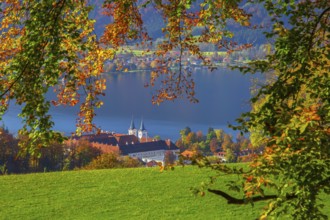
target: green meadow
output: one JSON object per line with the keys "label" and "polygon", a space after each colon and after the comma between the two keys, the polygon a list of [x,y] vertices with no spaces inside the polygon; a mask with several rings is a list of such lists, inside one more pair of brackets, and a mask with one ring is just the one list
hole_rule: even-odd
{"label": "green meadow", "polygon": [[[158,168],[113,169],[109,170],[77,171],[0,176],[1,197],[0,202],[0,219],[252,219],[256,219],[267,202],[259,202],[254,205],[228,205],[225,199],[208,192],[202,197],[193,195],[189,188],[199,186],[201,182],[206,181],[213,171],[192,167],[178,167],[173,171],[160,172]],[[238,180],[236,176],[224,176],[215,183],[214,188],[226,189],[226,180]],[[241,195],[233,193],[238,199]],[[327,200],[327,208],[330,202]]]}

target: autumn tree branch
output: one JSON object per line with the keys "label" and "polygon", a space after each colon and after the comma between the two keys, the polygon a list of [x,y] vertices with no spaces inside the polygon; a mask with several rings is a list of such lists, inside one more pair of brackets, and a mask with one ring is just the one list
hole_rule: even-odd
{"label": "autumn tree branch", "polygon": [[[208,189],[209,192],[213,193],[222,197],[226,199],[227,200],[227,204],[238,204],[236,205],[244,204],[246,203],[246,199],[238,199],[232,196],[221,190]],[[254,202],[264,201],[266,200],[275,199],[279,197],[276,195],[265,195],[263,196],[259,196],[251,197],[250,200],[252,200]],[[330,177],[329,177],[325,179],[319,182],[318,181],[317,187],[320,188],[329,187],[330,183]],[[291,200],[299,197],[293,193],[287,193],[286,196],[286,200]]]}
{"label": "autumn tree branch", "polygon": [[13,82],[9,85],[7,89],[0,94],[0,98],[3,98],[12,88],[18,81],[21,77],[22,79],[22,77],[25,72],[26,68],[27,68],[28,64],[26,63],[22,71]]}
{"label": "autumn tree branch", "polygon": [[307,50],[310,56],[310,51],[312,47],[313,43],[314,36],[318,25],[321,21],[322,17],[328,12],[330,11],[330,7],[329,7],[324,10],[323,11],[318,17],[317,20],[314,25],[313,29],[311,33],[310,39],[308,47],[308,50]]}
{"label": "autumn tree branch", "polygon": [[[0,95],[0,98],[3,98],[13,87],[22,77],[25,73],[26,70],[28,66],[28,62],[26,62],[21,72],[16,78],[8,87],[7,89],[3,91]],[[58,22],[58,19],[64,7],[66,0],[62,0],[64,1],[59,2],[57,6],[61,3],[62,3],[59,10],[58,14],[55,14],[55,17],[53,23],[53,27],[56,27],[56,23]],[[41,50],[42,52],[47,45],[47,43],[45,43],[42,48]],[[50,15],[52,11],[55,10],[56,7],[53,7],[49,13]],[[45,23],[43,26],[43,30],[46,26],[46,25]],[[50,31],[52,32],[56,31],[55,30],[55,28]],[[41,54],[40,59],[42,58],[42,55]]]}
{"label": "autumn tree branch", "polygon": [[[238,204],[236,205],[244,204],[246,203],[246,199],[238,199],[234,197],[231,196],[223,191],[219,190],[208,189],[209,192],[213,193],[222,197],[226,199],[227,200],[227,204]],[[257,202],[266,200],[275,199],[279,197],[276,195],[266,195],[264,196],[257,196],[249,198],[254,202]],[[297,196],[293,194],[287,194],[286,199],[289,200],[296,198],[297,198]]]}

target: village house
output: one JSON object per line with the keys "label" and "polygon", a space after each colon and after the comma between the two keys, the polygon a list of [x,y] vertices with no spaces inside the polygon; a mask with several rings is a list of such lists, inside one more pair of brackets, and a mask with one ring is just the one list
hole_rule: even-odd
{"label": "village house", "polygon": [[119,149],[122,155],[126,155],[140,159],[146,163],[152,161],[154,161],[164,163],[165,156],[166,152],[171,151],[174,155],[178,155],[180,151],[178,147],[173,143],[169,140],[163,141],[165,140],[158,140],[160,141],[145,142],[143,143],[131,144],[119,146]]}
{"label": "village house", "polygon": [[178,157],[180,150],[174,143],[169,140],[155,140],[149,137],[143,121],[141,121],[140,128],[136,129],[133,118],[130,125],[128,130],[128,134],[120,134],[112,132],[105,132],[103,131],[99,134],[93,134],[83,135],[80,137],[74,137],[70,140],[72,144],[73,143],[78,141],[76,140],[83,138],[89,141],[93,147],[98,148],[102,153],[119,152],[120,155],[133,157],[138,158],[146,163],[152,161],[164,163],[166,153],[170,151],[171,152]]}

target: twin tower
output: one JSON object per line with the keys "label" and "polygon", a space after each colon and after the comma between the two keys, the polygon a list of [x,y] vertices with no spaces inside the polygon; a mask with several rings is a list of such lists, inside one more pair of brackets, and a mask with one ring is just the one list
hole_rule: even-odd
{"label": "twin tower", "polygon": [[134,121],[132,118],[130,126],[128,130],[128,134],[130,135],[134,135],[137,136],[140,140],[144,137],[147,141],[147,137],[148,139],[147,134],[148,136],[147,132],[147,131],[144,125],[143,119],[142,118],[140,128],[141,129],[137,130],[134,123]]}

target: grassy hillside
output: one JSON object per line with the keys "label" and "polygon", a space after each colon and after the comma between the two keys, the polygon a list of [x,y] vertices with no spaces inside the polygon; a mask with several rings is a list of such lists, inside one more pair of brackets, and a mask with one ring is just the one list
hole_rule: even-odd
{"label": "grassy hillside", "polygon": [[[0,219],[243,219],[256,219],[261,209],[266,203],[258,203],[253,207],[249,205],[227,205],[225,200],[208,192],[205,197],[195,197],[190,191],[190,187],[199,185],[200,181],[205,181],[211,172],[192,167],[179,168],[174,171],[160,173],[158,169],[152,168],[123,169],[111,170],[81,171],[22,175],[0,176],[1,197],[0,202]],[[217,186],[226,187],[224,182],[218,181]],[[231,177],[234,181],[236,176]]]}

